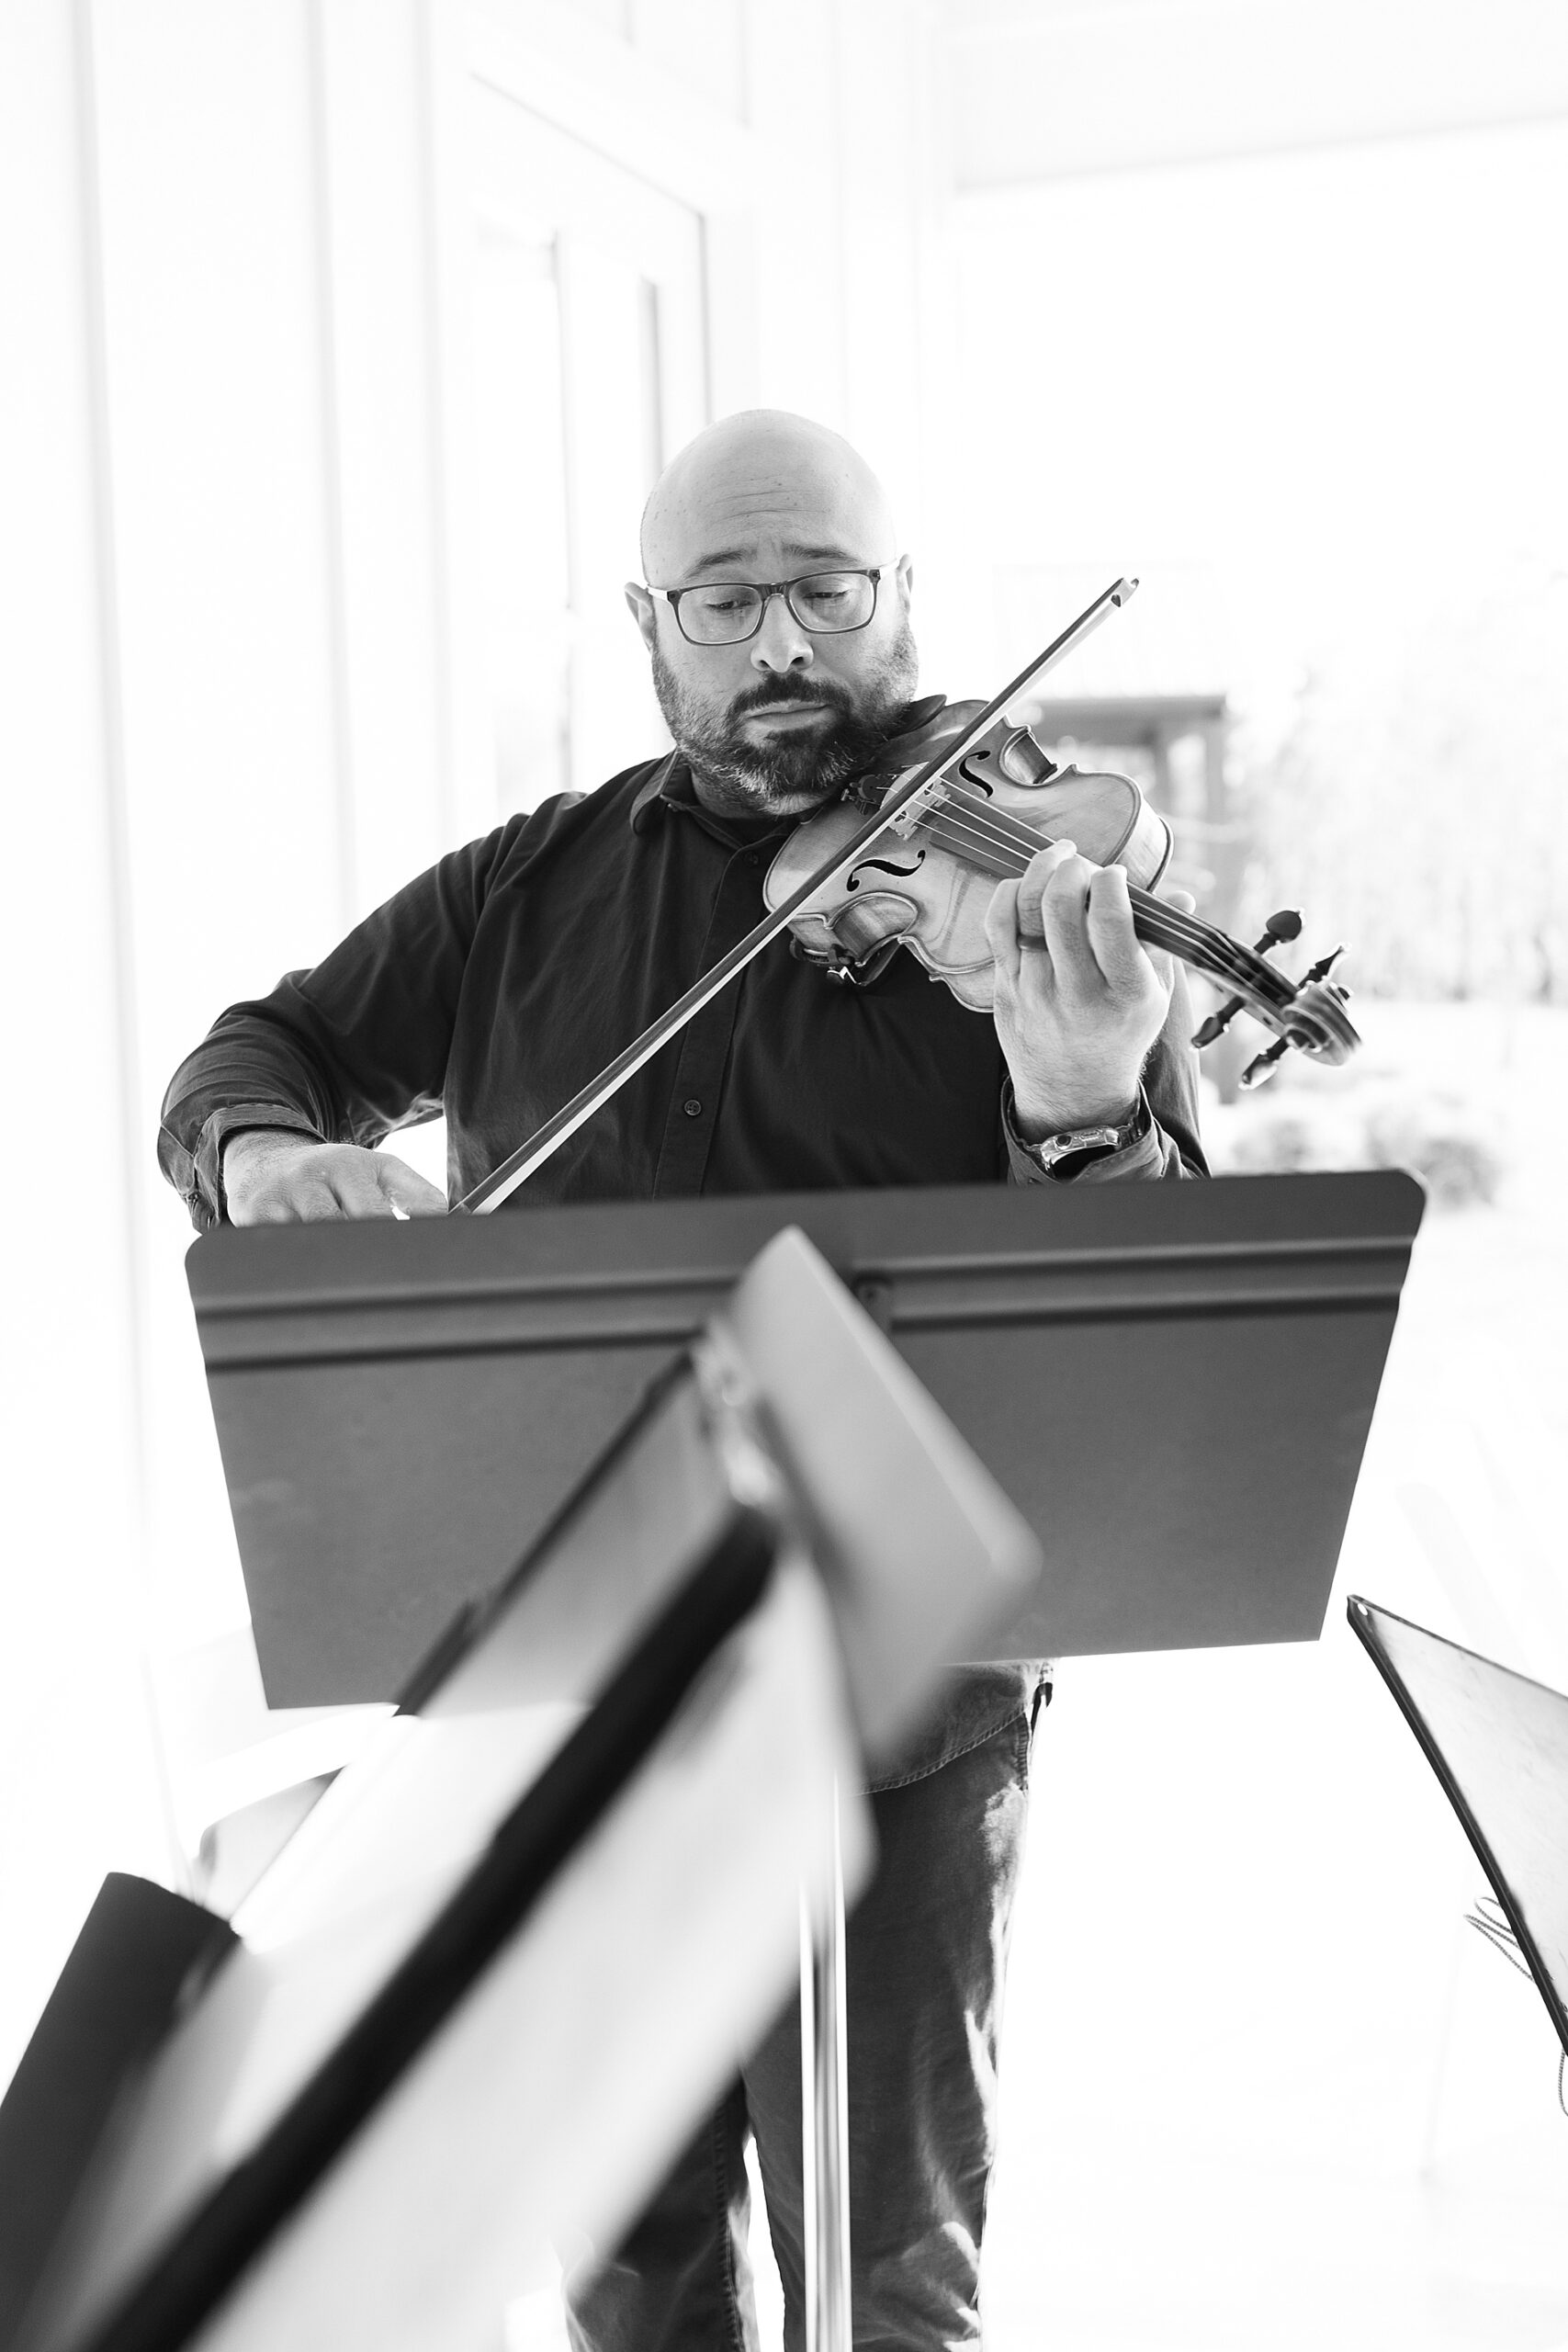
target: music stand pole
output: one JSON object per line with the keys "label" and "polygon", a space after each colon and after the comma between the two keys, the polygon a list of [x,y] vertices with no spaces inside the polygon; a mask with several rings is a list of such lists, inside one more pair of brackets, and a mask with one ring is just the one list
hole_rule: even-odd
{"label": "music stand pole", "polygon": [[846,1922],[838,1794],[835,1785],[829,1832],[831,1842],[829,1911],[819,1931],[814,1925],[803,1889],[801,1907],[801,2051],[803,2168],[803,2225],[807,2352],[852,2352],[848,2131]]}

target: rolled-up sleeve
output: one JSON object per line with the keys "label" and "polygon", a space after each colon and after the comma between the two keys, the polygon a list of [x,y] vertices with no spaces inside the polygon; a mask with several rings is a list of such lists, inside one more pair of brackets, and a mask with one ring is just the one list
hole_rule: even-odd
{"label": "rolled-up sleeve", "polygon": [[369,915],[319,966],[286,974],[267,997],[229,1006],[175,1074],[163,1103],[158,1149],[160,1165],[201,1231],[224,1220],[221,1155],[227,1138],[246,1128],[283,1128],[320,1139],[373,1147],[393,1130],[439,1114],[463,973],[491,875],[519,820],[447,856]]}
{"label": "rolled-up sleeve", "polygon": [[[1198,1059],[1190,1042],[1194,1021],[1183,975],[1178,967],[1166,1022],[1145,1063],[1141,1090],[1150,1114],[1146,1131],[1123,1148],[1090,1161],[1066,1181],[1076,1185],[1129,1181],[1174,1180],[1206,1177],[1210,1173],[1199,1136]],[[1024,1184],[1061,1182],[1043,1170],[1016,1128],[1010,1085],[1004,1088],[1001,1117],[1011,1182]]]}

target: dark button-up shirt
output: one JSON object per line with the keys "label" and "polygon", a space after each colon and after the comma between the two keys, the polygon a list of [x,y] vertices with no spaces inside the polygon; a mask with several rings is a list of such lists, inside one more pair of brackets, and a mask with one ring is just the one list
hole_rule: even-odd
{"label": "dark button-up shirt", "polygon": [[[243,1127],[271,1126],[372,1147],[396,1128],[446,1114],[450,1196],[461,1198],[760,920],[765,868],[791,824],[716,818],[694,800],[684,763],[672,756],[626,771],[592,795],[560,797],[448,855],[369,916],[314,969],[288,973],[267,998],[231,1006],[174,1077],[164,1107],[160,1162],[201,1228],[222,1219],[221,1146]],[[967,1010],[905,953],[868,989],[836,987],[794,954],[787,935],[775,941],[515,1193],[506,1205],[839,1187],[1044,1180],[1005,1117],[1005,1065],[991,1020]],[[1077,1182],[1202,1173],[1189,1007],[1180,984],[1144,1077],[1154,1121],[1146,1136],[1083,1170]]]}

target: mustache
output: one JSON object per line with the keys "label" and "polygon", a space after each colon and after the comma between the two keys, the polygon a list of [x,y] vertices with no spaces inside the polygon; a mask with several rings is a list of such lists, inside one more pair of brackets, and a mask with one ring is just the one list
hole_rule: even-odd
{"label": "mustache", "polygon": [[853,705],[847,692],[835,682],[812,683],[782,679],[770,685],[764,684],[736,697],[728,708],[731,720],[740,720],[757,709],[794,703],[829,707],[841,716],[851,716]]}

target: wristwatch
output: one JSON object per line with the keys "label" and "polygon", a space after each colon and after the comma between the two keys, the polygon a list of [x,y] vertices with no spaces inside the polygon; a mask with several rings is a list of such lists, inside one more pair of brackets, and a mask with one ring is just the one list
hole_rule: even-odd
{"label": "wristwatch", "polygon": [[1023,1148],[1045,1174],[1057,1182],[1069,1181],[1089,1164],[1125,1148],[1147,1134],[1153,1120],[1141,1089],[1137,1102],[1126,1119],[1117,1125],[1102,1125],[1061,1131]]}

